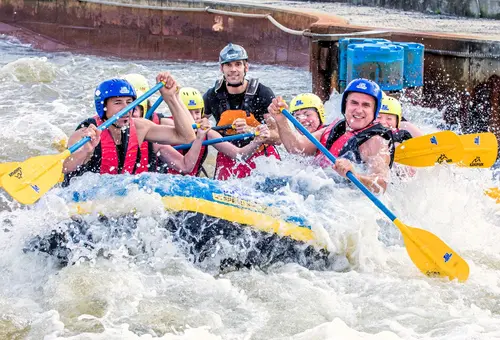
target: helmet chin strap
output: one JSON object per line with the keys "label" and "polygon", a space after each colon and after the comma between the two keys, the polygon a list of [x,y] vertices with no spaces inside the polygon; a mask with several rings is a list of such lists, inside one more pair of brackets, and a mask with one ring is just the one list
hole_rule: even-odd
{"label": "helmet chin strap", "polygon": [[243,81],[239,82],[240,83],[233,84],[229,83],[226,79],[224,75],[224,80],[226,84],[226,86],[233,87],[239,87],[243,85],[244,85],[245,78],[246,76],[246,71],[244,74]]}
{"label": "helmet chin strap", "polygon": [[232,87],[239,87],[243,85],[245,83],[241,82],[240,82],[236,84],[232,84],[226,81],[226,85]]}

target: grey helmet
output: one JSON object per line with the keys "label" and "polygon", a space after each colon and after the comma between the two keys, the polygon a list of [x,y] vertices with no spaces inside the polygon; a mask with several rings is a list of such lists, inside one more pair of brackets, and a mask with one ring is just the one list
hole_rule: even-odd
{"label": "grey helmet", "polygon": [[246,51],[242,46],[230,43],[222,49],[219,56],[219,62],[221,65],[227,63],[234,61],[244,60],[248,60],[248,55]]}

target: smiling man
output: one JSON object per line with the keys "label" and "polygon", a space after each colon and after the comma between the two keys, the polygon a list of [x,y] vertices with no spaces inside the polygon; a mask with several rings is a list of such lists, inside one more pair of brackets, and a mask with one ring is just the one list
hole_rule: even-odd
{"label": "smiling man", "polygon": [[[394,155],[394,147],[390,130],[375,122],[380,110],[382,98],[382,92],[378,84],[370,80],[364,79],[354,79],[347,87],[342,96],[341,109],[345,119],[314,132],[313,136],[321,142],[332,154],[338,158],[333,168],[344,178],[349,170],[366,186],[373,192],[384,192],[387,186],[390,168],[392,164]],[[292,130],[285,116],[280,113],[280,108],[287,108],[286,103],[279,97],[274,99],[268,109],[276,122],[281,140],[288,152],[297,154],[310,155],[316,155],[316,160],[322,167],[331,166],[331,162],[325,157],[307,137],[303,136]],[[366,165],[366,172],[357,174],[354,170],[353,162]]]}
{"label": "smiling man", "polygon": [[[245,77],[249,69],[247,51],[240,45],[230,43],[221,50],[219,57],[220,70],[223,78],[216,81],[215,86],[207,91],[203,96],[205,107],[205,116],[213,116],[218,126],[231,126],[233,127],[220,132],[224,135],[229,135],[237,133],[245,133],[253,131],[256,127],[266,122],[264,115],[267,114],[267,108],[274,97],[273,91],[254,78],[246,79]],[[242,178],[248,176],[255,167],[254,159],[261,156],[280,158],[279,154],[272,144],[279,143],[279,135],[273,124],[269,124],[270,136],[260,148],[249,158],[244,161],[234,160],[220,151],[217,156],[216,163],[215,179],[225,180],[231,177]],[[231,142],[240,148],[250,143],[250,139]]]}
{"label": "smiling man", "polygon": [[196,138],[192,128],[193,118],[179,97],[177,84],[174,78],[167,72],[162,72],[156,77],[157,82],[164,81],[166,85],[159,90],[175,119],[173,126],[159,125],[145,119],[132,117],[133,109],[114,123],[107,129],[101,132],[97,127],[122,110],[138,97],[135,90],[129,82],[123,79],[112,79],[102,82],[96,89],[94,93],[95,108],[97,115],[82,122],[70,138],[68,143],[69,147],[88,135],[91,140],[65,160],[63,166],[63,171],[66,175],[64,185],[68,185],[71,178],[89,171],[104,174],[137,174],[148,170],[147,166],[141,166],[141,152],[140,145],[145,141],[155,142],[167,144],[181,144],[191,142]]}

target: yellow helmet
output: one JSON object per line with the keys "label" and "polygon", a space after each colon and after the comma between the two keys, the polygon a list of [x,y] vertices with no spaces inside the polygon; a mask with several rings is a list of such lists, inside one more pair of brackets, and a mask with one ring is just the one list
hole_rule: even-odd
{"label": "yellow helmet", "polygon": [[382,103],[380,111],[380,113],[384,114],[388,114],[397,116],[397,129],[399,126],[400,122],[402,118],[402,108],[400,102],[395,98],[389,96],[384,93],[382,99]]}
{"label": "yellow helmet", "polygon": [[201,94],[197,89],[188,87],[183,87],[180,91],[180,95],[181,99],[185,105],[188,109],[188,110],[192,110],[201,109],[202,115],[203,117],[204,111],[204,107],[205,107],[203,98]]}
{"label": "yellow helmet", "polygon": [[[128,74],[122,77],[124,79],[130,83],[134,88],[138,97],[139,97],[146,93],[150,88],[147,79],[143,76],[139,74]],[[139,104],[143,109],[143,115],[147,114],[148,108],[148,101],[146,100]]]}
{"label": "yellow helmet", "polygon": [[300,94],[293,98],[290,104],[290,110],[292,113],[299,110],[310,108],[315,108],[318,114],[321,124],[325,124],[325,111],[323,103],[320,98],[316,95],[312,93],[304,93]]}

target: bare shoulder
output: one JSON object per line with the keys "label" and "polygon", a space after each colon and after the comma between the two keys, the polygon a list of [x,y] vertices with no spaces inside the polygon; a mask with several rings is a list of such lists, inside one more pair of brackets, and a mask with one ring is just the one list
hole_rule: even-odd
{"label": "bare shoulder", "polygon": [[155,124],[150,121],[146,119],[142,118],[133,118],[134,122],[134,123],[138,129],[146,128],[150,126],[150,124]]}
{"label": "bare shoulder", "polygon": [[328,127],[324,127],[318,130],[311,134],[318,140],[320,140],[322,135],[323,135],[327,128]]}

